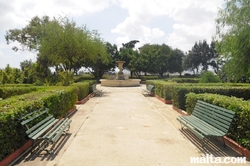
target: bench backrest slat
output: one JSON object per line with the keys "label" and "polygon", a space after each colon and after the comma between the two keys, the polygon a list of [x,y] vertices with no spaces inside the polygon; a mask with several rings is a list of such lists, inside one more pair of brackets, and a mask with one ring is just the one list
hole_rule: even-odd
{"label": "bench backrest slat", "polygon": [[149,84],[147,87],[148,90],[152,92],[154,88],[154,85]]}
{"label": "bench backrest slat", "polygon": [[233,119],[235,112],[228,110],[224,108],[207,103],[202,101],[198,100],[195,106],[194,110],[192,114],[193,115],[203,120],[213,126],[226,133],[228,130]]}
{"label": "bench backrest slat", "polygon": [[[46,109],[40,112],[41,108],[40,110],[37,110],[26,115],[21,118],[21,121],[22,119],[21,125],[25,125],[30,122],[37,118],[38,117],[48,112],[48,109]],[[26,120],[23,120],[23,119],[27,118],[25,117],[30,117],[28,116],[32,116]]]}
{"label": "bench backrest slat", "polygon": [[205,112],[205,113],[200,110],[200,109],[197,111],[195,111],[193,115],[201,119],[215,127],[219,129],[225,133],[227,132],[228,128],[228,126],[231,124],[229,123],[224,121],[223,123],[222,123],[213,117],[209,117],[212,115],[210,114],[209,114]]}
{"label": "bench backrest slat", "polygon": [[96,90],[96,84],[93,84],[92,86],[92,90]]}

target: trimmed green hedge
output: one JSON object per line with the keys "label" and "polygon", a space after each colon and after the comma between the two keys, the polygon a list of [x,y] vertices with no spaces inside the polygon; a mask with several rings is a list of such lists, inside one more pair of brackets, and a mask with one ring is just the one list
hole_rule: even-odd
{"label": "trimmed green hedge", "polygon": [[229,130],[229,132],[227,136],[231,138],[237,142],[239,144],[249,149],[250,151],[250,124],[249,126],[250,118],[250,101],[248,100],[244,100],[239,98],[220,95],[216,94],[205,93],[201,94],[189,93],[185,96],[187,97],[186,102],[186,111],[190,114],[191,114],[193,110],[197,100],[201,100],[233,111],[236,112],[236,115]]}
{"label": "trimmed green hedge", "polygon": [[199,83],[199,78],[172,78],[171,80],[176,82],[179,83]]}
{"label": "trimmed green hedge", "polygon": [[4,87],[6,86],[1,86],[0,89],[0,98],[5,99],[12,96],[19,95],[32,92],[32,91],[36,91],[40,88],[33,86],[22,86],[14,87],[8,86]]}
{"label": "trimmed green hedge", "polygon": [[153,84],[155,87],[155,94],[166,100],[172,100],[174,106],[186,111],[185,104],[186,99],[185,95],[190,92],[199,93],[209,93],[220,94],[228,96],[233,96],[245,99],[246,100],[250,99],[250,84],[244,84],[240,83],[236,84],[230,83],[181,83],[171,82],[171,80],[167,81],[159,80],[151,80],[146,82],[147,86],[149,84]]}
{"label": "trimmed green hedge", "polygon": [[95,84],[97,82],[93,80],[88,80],[88,81],[76,83],[72,84],[72,86],[77,86],[78,90],[77,91],[78,101],[82,100],[84,98],[89,94],[93,91],[92,90],[91,85]]}
{"label": "trimmed green hedge", "polygon": [[51,114],[53,114],[56,118],[66,116],[68,111],[74,107],[76,102],[79,98],[78,94],[82,94],[80,98],[83,98],[88,95],[87,93],[89,89],[89,82],[85,83],[79,83],[72,86],[62,86],[48,87],[40,90],[36,92],[33,92],[26,94],[11,97],[0,102],[0,148],[1,146],[0,153],[0,161],[6,156],[13,152],[20,147],[26,142],[28,138],[26,136],[24,127],[20,125],[19,118],[24,115],[37,109],[45,107],[49,108]]}
{"label": "trimmed green hedge", "polygon": [[186,100],[186,94],[190,93],[188,92],[201,93],[208,93],[219,94],[227,96],[234,96],[239,98],[243,98],[245,100],[249,100],[250,98],[250,88],[249,86],[241,87],[223,86],[209,86],[211,87],[203,86],[175,86],[174,88],[173,86],[172,95],[173,105],[183,110],[186,110],[185,104]]}

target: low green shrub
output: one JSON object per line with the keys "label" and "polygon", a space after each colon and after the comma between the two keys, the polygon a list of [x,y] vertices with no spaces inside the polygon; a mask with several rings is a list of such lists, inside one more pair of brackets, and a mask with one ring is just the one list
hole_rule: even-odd
{"label": "low green shrub", "polygon": [[[87,91],[89,83],[81,83],[71,86],[51,86],[41,89],[38,91],[16,96],[11,97],[0,102],[0,146],[2,147],[0,150],[0,161],[6,156],[13,152],[20,147],[26,142],[28,138],[26,136],[25,132],[25,128],[20,124],[19,119],[22,116],[37,109],[46,107],[49,108],[49,112],[57,118],[62,117],[67,115],[68,110],[72,109],[75,105],[75,104],[78,99],[78,95],[82,92],[85,93],[80,97],[88,96]],[[84,90],[79,90],[83,87]]]}
{"label": "low green shrub", "polygon": [[172,78],[171,80],[178,83],[198,83],[199,82],[199,78]]}
{"label": "low green shrub", "polygon": [[172,91],[172,95],[173,105],[183,110],[186,110],[185,106],[186,98],[185,96],[190,92],[199,93],[208,93],[219,94],[227,96],[234,96],[239,98],[243,98],[245,100],[249,100],[250,98],[250,94],[249,96],[250,91],[250,87],[248,86],[235,87],[231,86],[187,86],[183,85],[181,86],[174,86]]}
{"label": "low green shrub", "polygon": [[201,100],[233,111],[237,114],[236,115],[229,130],[229,132],[227,136],[231,138],[241,145],[249,149],[250,151],[250,124],[249,126],[250,118],[250,102],[248,99],[247,101],[240,98],[225,96],[216,94],[204,93],[200,94],[196,94],[191,92],[186,95],[186,109],[189,114],[191,114],[194,108],[195,104],[197,100]]}
{"label": "low green shrub", "polygon": [[148,75],[146,76],[141,76],[141,81],[151,80],[155,80],[160,78],[156,75]]}
{"label": "low green shrub", "polygon": [[82,100],[83,99],[89,94],[93,91],[92,90],[91,85],[95,84],[97,82],[93,80],[88,80],[88,81],[76,83],[72,84],[72,86],[77,86],[78,89],[77,90],[78,101]]}
{"label": "low green shrub", "polygon": [[74,81],[75,83],[80,82],[82,82],[85,81],[83,82],[91,80],[95,80],[95,77],[93,75],[87,74],[83,74],[85,75],[74,76]]}
{"label": "low green shrub", "polygon": [[200,83],[220,83],[221,81],[219,77],[212,72],[210,71],[208,71],[204,73],[203,74],[199,80]]}
{"label": "low green shrub", "polygon": [[161,80],[155,80],[153,81],[147,81],[146,84],[151,84],[155,86],[155,94],[162,98],[164,98],[166,100],[171,100],[172,98],[172,91],[173,87],[178,85],[180,85],[174,82]]}
{"label": "low green shrub", "polygon": [[12,96],[19,95],[32,92],[33,91],[37,91],[38,89],[38,87],[32,86],[20,86],[16,87],[6,86],[2,86],[4,87],[0,87],[0,98],[5,99]]}

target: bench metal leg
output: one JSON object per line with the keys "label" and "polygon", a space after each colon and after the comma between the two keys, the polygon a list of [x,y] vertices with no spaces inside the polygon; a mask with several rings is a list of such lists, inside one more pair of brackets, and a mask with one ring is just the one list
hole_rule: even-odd
{"label": "bench metal leg", "polygon": [[222,139],[224,148],[226,148],[227,147],[225,141],[224,137],[222,135]]}

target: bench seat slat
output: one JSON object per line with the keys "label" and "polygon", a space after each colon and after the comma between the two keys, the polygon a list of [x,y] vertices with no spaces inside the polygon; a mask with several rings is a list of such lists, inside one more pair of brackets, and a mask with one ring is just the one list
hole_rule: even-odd
{"label": "bench seat slat", "polygon": [[[49,109],[47,108],[42,108],[25,115],[19,119],[21,124],[27,128],[26,133],[28,137],[32,140],[32,150],[35,142],[34,140],[42,140],[37,143],[39,149],[41,150],[45,150],[49,153],[53,152],[53,148],[55,144],[55,143],[58,139],[64,132],[68,131],[67,128],[69,129],[70,128],[70,124],[72,120],[70,120],[67,118],[57,119],[52,115],[49,114]],[[54,144],[49,151],[48,147],[50,143]]]}
{"label": "bench seat slat", "polygon": [[50,139],[58,130],[59,128],[60,130],[61,126],[63,126],[66,121],[68,120],[68,118],[64,119],[63,117],[60,121],[59,119],[59,123],[58,121],[57,124],[47,133],[43,136],[43,138],[48,139]]}
{"label": "bench seat slat", "polygon": [[191,126],[184,121],[180,118],[177,118],[177,120],[190,130],[198,137],[201,139],[203,139],[205,136],[201,133],[196,130]]}
{"label": "bench seat slat", "polygon": [[195,126],[195,128],[199,130],[207,136],[208,135],[218,136],[222,136],[226,134],[225,133],[221,131],[209,124],[205,122],[194,116],[191,115],[186,117],[185,116],[180,118],[182,119],[189,123],[190,125]]}
{"label": "bench seat slat", "polygon": [[[218,106],[198,100],[195,106],[192,114],[188,116],[179,116],[177,119],[181,124],[182,125],[186,127],[192,132],[200,138],[203,139],[203,137],[215,136],[216,137],[223,137],[227,133],[229,129],[235,114],[235,112],[226,109]],[[225,146],[225,141],[224,144]]]}
{"label": "bench seat slat", "polygon": [[72,121],[73,120],[67,120],[66,122],[68,123],[64,123],[64,125],[62,129],[58,131],[58,133],[54,136],[56,137],[53,137],[51,141],[54,143],[55,142],[56,142],[61,135],[70,124]]}
{"label": "bench seat slat", "polygon": [[35,130],[37,130],[37,128],[44,124],[48,121],[54,117],[51,115],[47,117],[41,121],[30,128],[25,132],[28,134],[29,134],[33,132]]}

